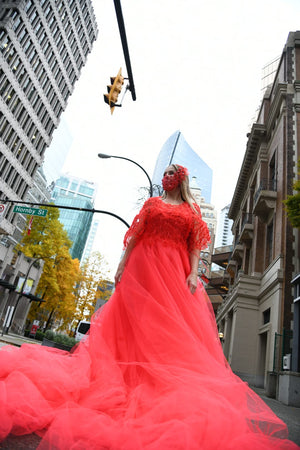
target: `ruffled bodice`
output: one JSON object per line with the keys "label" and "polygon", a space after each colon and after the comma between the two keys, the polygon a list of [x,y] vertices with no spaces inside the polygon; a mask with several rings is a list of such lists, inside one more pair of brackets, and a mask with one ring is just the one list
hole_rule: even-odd
{"label": "ruffled bodice", "polygon": [[127,232],[124,239],[124,248],[128,245],[130,239],[134,238],[136,243],[142,239],[144,243],[158,245],[164,244],[190,252],[205,248],[210,240],[208,228],[206,224],[202,219],[199,205],[193,204],[197,212],[193,211],[189,204],[186,202],[176,205],[169,204],[163,201],[161,197],[154,197],[147,200],[140,212],[134,219],[130,228]]}

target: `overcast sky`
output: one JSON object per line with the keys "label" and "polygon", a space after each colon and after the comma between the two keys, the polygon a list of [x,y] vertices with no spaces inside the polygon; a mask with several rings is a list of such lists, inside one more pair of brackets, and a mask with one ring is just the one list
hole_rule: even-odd
{"label": "overcast sky", "polygon": [[[137,99],[133,102],[129,90],[125,96],[122,108],[116,108],[112,117],[108,106],[102,101],[111,77],[116,75],[120,67],[126,77],[126,69],[113,0],[94,0],[93,4],[99,29],[99,35],[87,60],[64,114],[73,138],[72,146],[62,171],[98,183],[98,193],[95,208],[114,212],[130,223],[137,211],[138,187],[149,185],[145,174],[132,163],[116,159],[102,160],[96,157],[99,152],[122,156],[132,159],[142,165],[151,177],[159,151],[170,135],[179,129],[191,147],[213,170],[212,202],[218,210],[231,202],[245,150],[247,133],[261,101],[261,85],[262,67],[281,54],[289,32],[299,30],[300,4],[298,0],[214,0],[207,2],[196,0],[123,0],[122,5]],[[104,256],[114,274],[122,249],[122,239],[127,228],[115,218],[100,214],[101,225],[96,247]]]}

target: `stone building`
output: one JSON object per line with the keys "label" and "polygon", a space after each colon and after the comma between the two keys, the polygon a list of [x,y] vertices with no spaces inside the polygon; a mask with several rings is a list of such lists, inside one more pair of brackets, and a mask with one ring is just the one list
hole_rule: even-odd
{"label": "stone building", "polygon": [[299,325],[293,322],[294,299],[292,282],[299,273],[300,267],[299,256],[299,230],[292,227],[287,217],[283,201],[293,192],[293,183],[297,176],[297,162],[300,156],[300,32],[290,32],[282,53],[274,81],[265,93],[257,119],[248,135],[246,150],[228,215],[233,221],[234,244],[227,266],[230,278],[228,295],[218,310],[217,321],[219,329],[224,335],[224,352],[234,372],[253,385],[265,387],[269,393],[290,404],[299,401],[299,377],[292,401],[287,384],[291,381],[282,370],[291,368],[289,362],[293,345],[292,334]]}

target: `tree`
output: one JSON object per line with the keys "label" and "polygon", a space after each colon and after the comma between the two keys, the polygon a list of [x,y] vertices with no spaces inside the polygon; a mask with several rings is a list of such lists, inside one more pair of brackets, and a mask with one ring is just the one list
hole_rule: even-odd
{"label": "tree", "polygon": [[[288,217],[293,227],[298,228],[300,228],[300,179],[294,182],[293,189],[298,192],[297,193],[293,195],[288,196],[286,201],[285,202]],[[300,159],[298,162],[298,176],[300,176]]]}
{"label": "tree", "polygon": [[77,321],[89,319],[94,312],[97,300],[99,299],[108,300],[111,290],[107,288],[107,279],[109,271],[107,269],[107,264],[102,255],[98,252],[93,252],[83,263],[81,267],[81,273],[76,291],[77,303],[77,311],[75,316]]}
{"label": "tree", "polygon": [[[24,253],[28,257],[44,260],[43,272],[41,276],[35,293],[41,297],[46,301],[40,305],[35,302],[31,307],[28,317],[30,319],[34,319],[38,317],[42,322],[46,321],[48,327],[55,319],[60,321],[60,329],[66,329],[72,320],[76,309],[76,299],[74,293],[74,287],[80,274],[79,264],[79,260],[73,260],[69,251],[72,245],[70,240],[59,219],[59,211],[55,208],[49,208],[47,217],[34,217],[29,235],[28,228],[24,228],[22,241],[16,248]],[[30,219],[28,217],[27,225]]]}

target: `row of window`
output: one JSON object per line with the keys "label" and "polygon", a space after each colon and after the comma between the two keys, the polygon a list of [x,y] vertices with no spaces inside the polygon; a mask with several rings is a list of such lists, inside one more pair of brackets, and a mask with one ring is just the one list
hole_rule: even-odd
{"label": "row of window", "polygon": [[[43,154],[47,146],[42,136],[37,129],[34,123],[27,113],[24,118],[25,132],[27,128],[27,135],[30,141],[40,155]],[[2,139],[10,150],[13,151],[12,147],[15,143],[20,138],[16,130],[12,126],[6,118],[3,118],[0,123],[0,135]]]}
{"label": "row of window", "polygon": [[[72,52],[77,68],[80,70],[83,64],[83,60],[80,54],[79,48],[82,46],[78,45],[84,41],[84,54],[86,54],[87,46],[87,42],[83,35],[83,29],[81,23],[77,24],[77,21],[75,24],[76,29],[79,36],[79,42],[76,40],[73,27],[72,28],[71,20],[66,20],[67,14],[65,6],[62,4],[60,4],[58,9],[61,16],[62,23],[64,27],[65,34],[71,48]],[[61,56],[64,61],[64,65],[69,73],[69,67],[71,63],[69,55],[65,54],[67,52],[58,24],[55,19],[55,15],[52,9],[50,4],[46,4],[46,6],[44,9],[47,23],[51,31],[51,34],[55,42]]]}
{"label": "row of window", "polygon": [[[63,98],[68,90],[67,83],[64,78],[48,38],[47,34],[37,13],[34,9],[34,16],[35,20],[31,23],[35,32],[39,43],[49,66],[56,80]],[[26,55],[28,60],[36,74],[40,82],[43,82],[44,76],[46,84],[51,84],[49,79],[46,75],[46,71],[39,75],[37,73],[43,65],[38,52],[33,43],[23,21],[19,15],[14,23],[14,26],[16,36]],[[54,22],[55,28],[51,29],[51,33],[55,40],[61,37],[57,24]],[[66,67],[70,72],[70,66]],[[50,89],[53,89],[53,86],[49,86]],[[64,54],[61,55],[64,59]]]}
{"label": "row of window", "polygon": [[[48,39],[47,35],[37,12],[32,2],[28,2],[26,9],[29,14],[29,19],[37,36],[39,42],[51,69],[55,77],[60,69]],[[11,12],[11,17],[13,21],[13,28],[20,43],[34,70],[40,66],[41,62],[38,56],[38,52],[34,47],[23,21],[16,9]],[[52,36],[56,44],[71,82],[73,84],[76,78],[76,74],[66,48],[52,9],[48,3],[45,11],[46,19],[50,28]],[[67,36],[75,61],[76,65],[79,71],[83,65],[83,60],[79,51],[80,46],[76,40],[74,34],[70,21],[65,20],[64,23]],[[63,76],[60,72],[59,76],[60,80],[57,80],[61,93],[65,96],[66,83],[63,79]],[[2,43],[9,52],[10,59],[12,58],[15,51],[7,41]],[[88,50],[88,42],[84,39],[84,55]],[[79,30],[80,42],[83,37],[83,30]],[[77,9],[77,17],[79,17]]]}
{"label": "row of window", "polygon": [[[32,24],[36,33],[37,37],[50,68],[56,80],[62,96],[66,99],[69,94],[69,89],[58,64],[57,59],[50,44],[48,37],[36,12],[34,9],[34,17],[35,19]],[[18,15],[15,19],[13,28],[15,29],[16,36],[26,55],[28,60],[36,74],[39,72],[42,65],[38,52],[33,43],[21,17]],[[64,48],[60,49],[63,61],[66,66],[66,70],[70,73],[71,83],[73,83],[76,77],[76,75],[66,50],[64,46]],[[2,41],[2,52],[4,49],[7,54],[7,58],[10,62],[16,52],[6,34],[5,41],[0,33],[0,41]],[[53,89],[49,79],[46,75],[45,69],[44,73],[36,76],[42,83],[45,76],[45,86],[50,89]],[[53,23],[55,28],[50,32],[54,33],[54,39],[56,38],[62,41],[57,24]],[[77,58],[76,63],[77,61],[80,68],[83,64],[82,60]],[[74,49],[78,50],[76,42],[74,44]],[[14,67],[14,61],[12,61],[13,65]]]}
{"label": "row of window", "polygon": [[[1,75],[1,68],[0,71],[0,95],[14,115],[17,121],[22,129],[39,153],[43,152],[45,142],[42,136],[23,103],[12,87],[9,83],[3,72]],[[25,89],[25,93],[27,93],[27,97],[42,123],[49,136],[51,136],[55,127],[45,107],[36,91],[32,89]],[[5,130],[9,125],[8,121],[3,121],[1,128],[1,135],[3,140],[6,141],[4,134]]]}
{"label": "row of window", "polygon": [[[42,103],[37,93],[33,82],[25,69],[19,56],[13,48],[12,44],[8,41],[8,37],[4,31],[5,30],[0,30],[0,49],[6,58],[17,80],[27,97],[32,102],[36,102],[36,110],[40,108]],[[33,67],[43,90],[49,101],[56,116],[60,115],[62,111],[62,107],[56,95],[52,85],[49,79],[46,75],[46,70],[40,63],[39,57],[37,60],[38,64],[37,65],[35,60]],[[8,53],[6,49],[8,42],[10,43],[10,52]],[[7,86],[8,88],[9,83],[6,79]],[[64,91],[60,83],[59,87]],[[65,94],[69,94],[68,88]],[[7,95],[11,98],[9,91]],[[37,98],[32,99],[32,95]],[[62,86],[66,87],[65,82]]]}
{"label": "row of window", "polygon": [[[22,177],[17,171],[5,157],[4,155],[1,155],[0,160],[0,166],[1,180],[7,184],[7,186],[11,189],[21,198],[25,195],[26,190],[28,189],[28,185]],[[30,169],[33,174],[38,166],[33,162]],[[6,211],[5,217],[9,220],[10,219],[9,215],[9,211]],[[0,192],[1,199],[5,198],[4,197],[4,193]]]}

